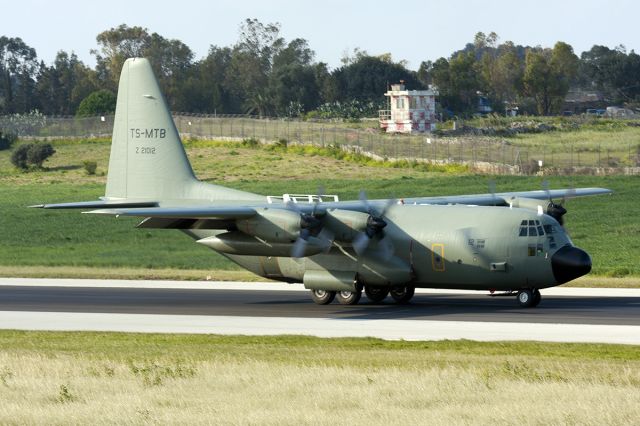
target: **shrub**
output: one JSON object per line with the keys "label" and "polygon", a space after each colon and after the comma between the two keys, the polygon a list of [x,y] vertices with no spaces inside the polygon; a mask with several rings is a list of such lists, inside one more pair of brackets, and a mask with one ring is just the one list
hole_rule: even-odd
{"label": "shrub", "polygon": [[97,162],[95,161],[83,161],[83,164],[84,168],[88,175],[95,175],[97,167]]}
{"label": "shrub", "polygon": [[11,163],[16,167],[22,170],[28,170],[28,153],[30,149],[35,145],[33,144],[24,144],[19,146],[12,152],[11,159]]}
{"label": "shrub", "polygon": [[16,135],[12,133],[4,132],[0,130],[0,150],[5,150],[10,148],[17,139]]}
{"label": "shrub", "polygon": [[42,144],[33,144],[31,148],[27,152],[27,162],[32,165],[36,166],[37,168],[41,168],[44,161],[45,161],[56,152],[52,146],[52,145],[48,143]]}
{"label": "shrub", "polygon": [[34,144],[30,143],[18,146],[13,152],[11,156],[11,163],[16,167],[22,170],[27,170],[30,165],[40,168],[42,167],[42,163],[56,152],[50,143],[41,144]]}
{"label": "shrub", "polygon": [[243,146],[253,148],[257,147],[259,145],[259,141],[255,138],[245,138],[244,140],[243,138],[242,144]]}

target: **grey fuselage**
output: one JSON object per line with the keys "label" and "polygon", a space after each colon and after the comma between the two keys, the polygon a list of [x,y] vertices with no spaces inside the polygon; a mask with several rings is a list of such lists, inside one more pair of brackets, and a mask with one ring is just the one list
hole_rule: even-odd
{"label": "grey fuselage", "polygon": [[[298,259],[288,257],[223,254],[241,266],[256,274],[270,279],[292,282],[303,282],[305,274],[310,271],[355,272],[365,284],[377,286],[410,285],[417,287],[486,290],[516,290],[522,288],[544,288],[556,286],[587,272],[559,276],[552,263],[553,255],[561,249],[574,246],[556,219],[544,214],[540,215],[530,209],[458,205],[394,205],[386,213],[385,239],[393,245],[392,258],[381,259],[376,257],[357,256],[351,245],[335,241],[329,252]],[[188,230],[189,234],[198,240],[220,232],[208,230]]]}

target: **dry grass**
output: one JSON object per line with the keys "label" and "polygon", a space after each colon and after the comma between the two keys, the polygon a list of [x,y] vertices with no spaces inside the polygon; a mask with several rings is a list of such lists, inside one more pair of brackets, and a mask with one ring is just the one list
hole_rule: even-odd
{"label": "dry grass", "polygon": [[[572,424],[636,424],[640,414],[640,360],[628,355],[618,359],[600,348],[599,357],[580,355],[580,349],[589,352],[589,346],[568,347],[571,358],[553,345],[490,344],[483,347],[472,343],[389,344],[373,341],[278,338],[229,338],[200,336],[200,345],[189,346],[195,337],[155,336],[151,339],[134,335],[110,340],[108,335],[99,335],[105,345],[124,344],[118,354],[112,353],[108,347],[100,354],[96,346],[76,353],[63,349],[3,349],[0,353],[0,424],[275,424]],[[39,333],[20,335],[24,339],[65,339],[68,335]],[[70,335],[82,345],[86,333]],[[541,350],[539,355],[531,355],[531,349]],[[180,347],[181,339],[188,349]]]}
{"label": "dry grass", "polygon": [[269,281],[245,270],[202,270],[164,269],[124,268],[109,268],[74,266],[10,266],[0,265],[0,277],[36,278],[67,278],[90,279],[119,279],[136,280],[140,279],[149,280],[183,280],[192,281],[196,280],[227,281]]}
{"label": "dry grass", "polygon": [[[190,161],[199,179],[219,184],[247,180],[303,180],[324,178],[365,179],[380,173],[380,167],[369,166],[340,160],[324,156],[309,156],[281,151],[270,151],[266,149],[243,147],[241,143],[202,141],[198,143],[186,143],[186,150]],[[110,142],[90,143],[67,143],[60,141],[54,144],[56,152],[44,165],[46,171],[32,171],[28,173],[20,173],[10,164],[10,151],[0,151],[0,184],[20,185],[36,183],[40,184],[64,182],[75,183],[106,183],[106,177],[110,147]],[[384,176],[389,179],[410,176],[416,178],[429,176],[428,172],[406,168],[384,168]],[[96,175],[88,176],[83,167],[83,161],[96,161],[98,165]]]}

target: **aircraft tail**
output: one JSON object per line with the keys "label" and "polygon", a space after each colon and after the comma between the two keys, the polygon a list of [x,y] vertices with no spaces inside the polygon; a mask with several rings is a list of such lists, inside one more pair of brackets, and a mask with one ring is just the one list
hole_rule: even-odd
{"label": "aircraft tail", "polygon": [[231,199],[256,199],[258,195],[204,183],[197,180],[192,170],[170,112],[148,60],[143,58],[130,58],[125,61],[120,77],[105,198],[110,199],[150,199],[156,201],[194,199],[220,200]]}

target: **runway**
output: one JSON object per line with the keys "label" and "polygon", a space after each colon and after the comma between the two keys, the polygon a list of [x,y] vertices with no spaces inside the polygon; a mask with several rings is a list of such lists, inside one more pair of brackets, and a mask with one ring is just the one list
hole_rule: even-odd
{"label": "runway", "polygon": [[429,290],[418,292],[410,305],[399,306],[389,301],[377,305],[368,303],[364,295],[359,305],[345,306],[336,303],[326,306],[315,305],[301,285],[262,283],[169,282],[73,280],[0,279],[0,329],[33,329],[208,333],[223,334],[305,334],[326,337],[336,336],[377,337],[392,339],[424,340],[443,339],[571,341],[640,344],[640,290],[608,289],[576,289],[562,288],[543,290],[543,301],[537,309],[520,309],[512,297],[490,297],[483,293]]}

